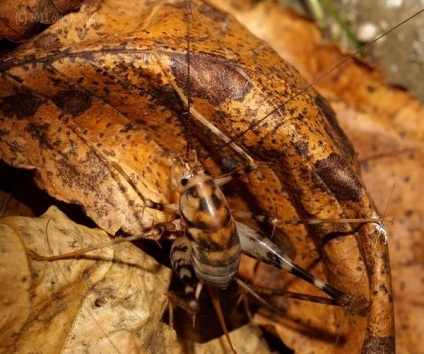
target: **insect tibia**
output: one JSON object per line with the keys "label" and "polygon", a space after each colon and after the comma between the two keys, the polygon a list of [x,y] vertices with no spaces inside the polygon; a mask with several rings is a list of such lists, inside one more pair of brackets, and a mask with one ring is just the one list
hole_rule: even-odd
{"label": "insect tibia", "polygon": [[[178,221],[173,222],[163,223],[157,224],[148,231],[140,235],[136,235],[127,237],[122,237],[114,239],[109,242],[104,243],[80,249],[73,252],[50,256],[46,256],[40,255],[32,250],[27,248],[26,252],[30,257],[36,260],[43,261],[52,261],[70,259],[76,259],[87,253],[104,248],[110,247],[122,243],[135,241],[141,239],[149,239],[158,241],[167,233],[177,232],[179,228]],[[167,238],[173,239],[173,236]]]}
{"label": "insect tibia", "polygon": [[273,218],[271,221],[271,224],[275,225],[290,224],[292,225],[303,224],[350,224],[377,223],[386,222],[393,223],[393,218],[354,218],[350,219],[348,218],[344,219],[344,218],[339,219],[335,218],[323,219],[297,219],[289,220],[277,219]]}
{"label": "insect tibia", "polygon": [[254,160],[252,166],[251,164],[244,166],[241,167],[233,171],[226,174],[224,174],[214,179],[214,181],[218,186],[222,186],[227,183],[234,179],[255,171],[258,167],[258,163]]}
{"label": "insect tibia", "polygon": [[302,301],[313,302],[325,305],[336,306],[342,307],[347,309],[351,303],[352,297],[346,294],[344,296],[344,301],[340,301],[336,302],[333,298],[323,297],[288,291],[283,291],[279,289],[268,288],[261,286],[248,284],[243,280],[238,277],[235,280],[237,284],[261,303],[272,310],[279,310],[264,298],[270,296],[276,296],[283,297],[300,300]]}
{"label": "insect tibia", "polygon": [[274,311],[279,309],[265,299],[271,296],[275,296],[289,298],[303,301],[312,302],[324,305],[335,306],[341,307],[351,314],[357,316],[366,317],[369,312],[369,301],[361,296],[354,296],[347,294],[345,294],[335,289],[338,292],[339,296],[336,301],[334,298],[323,297],[288,291],[283,291],[280,289],[276,289],[255,285],[254,286],[246,284],[246,282],[237,277],[236,280],[237,284],[262,304]]}
{"label": "insect tibia", "polygon": [[255,220],[262,223],[268,223],[275,226],[282,225],[295,225],[304,224],[308,225],[327,224],[354,224],[373,223],[377,223],[386,222],[393,223],[393,218],[387,217],[382,218],[378,217],[370,218],[338,218],[316,219],[280,219],[263,215],[254,214],[253,212],[245,211],[233,211],[234,216],[240,219],[249,220]]}
{"label": "insect tibia", "polygon": [[178,209],[176,205],[175,204],[159,203],[155,202],[150,199],[146,199],[145,202],[145,207],[152,209],[153,209],[164,212],[165,213],[174,214],[176,213]]}
{"label": "insect tibia", "polygon": [[257,231],[239,222],[236,222],[243,253],[262,262],[273,265],[275,267],[286,271],[313,285],[331,297],[336,305],[343,307],[349,306],[350,300],[350,296],[315,277],[311,274],[297,265],[276,245],[270,240],[264,237]]}

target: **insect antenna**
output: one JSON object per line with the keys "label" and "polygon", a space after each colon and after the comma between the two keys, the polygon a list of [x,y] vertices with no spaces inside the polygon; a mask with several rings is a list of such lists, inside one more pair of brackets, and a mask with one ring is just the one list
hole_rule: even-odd
{"label": "insect antenna", "polygon": [[191,22],[193,19],[192,8],[191,10],[190,0],[186,0],[186,10],[185,14],[186,30],[186,55],[187,69],[185,87],[186,94],[187,100],[187,108],[185,125],[186,143],[186,152],[185,156],[187,161],[189,161],[191,147],[190,143],[191,139],[191,125],[190,114],[192,101],[191,96],[191,84],[190,80],[191,76],[191,46],[190,44],[191,40],[190,36]]}
{"label": "insect antenna", "polygon": [[[186,145],[186,151],[184,165],[187,172],[193,169],[199,170],[203,170],[202,166],[197,157],[196,151],[192,151],[191,144],[191,127],[190,114],[192,113],[191,98],[191,38],[190,34],[193,15],[189,0],[185,0],[186,8],[185,14],[186,32],[185,38],[186,42],[186,52],[185,56],[187,65],[186,66],[185,95],[180,91],[176,84],[172,84],[174,80],[170,80],[171,84],[179,95],[181,97],[185,97],[184,102],[187,108],[185,121]],[[213,285],[207,285],[208,290],[217,316],[222,329],[225,335],[229,345],[234,354],[237,352],[231,340],[224,318],[217,290]],[[199,285],[196,289],[195,296],[190,299],[196,303],[196,310],[197,308],[197,301],[199,298],[203,283],[201,279]],[[196,320],[196,313],[192,313],[193,319],[193,328]],[[194,160],[194,165],[189,164],[192,157]],[[191,152],[194,156],[189,156]]]}

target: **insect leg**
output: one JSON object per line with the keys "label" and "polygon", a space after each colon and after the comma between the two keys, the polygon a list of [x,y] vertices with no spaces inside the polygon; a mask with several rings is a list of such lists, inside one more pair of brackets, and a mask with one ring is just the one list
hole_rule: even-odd
{"label": "insect leg", "polygon": [[234,177],[240,177],[244,175],[252,172],[256,170],[257,168],[257,163],[253,161],[253,164],[248,164],[250,165],[243,166],[233,171],[215,178],[214,177],[214,182],[220,187],[234,179]]}
{"label": "insect leg", "polygon": [[384,217],[384,218],[377,217],[371,218],[340,218],[314,219],[278,219],[273,217],[269,217],[265,215],[261,215],[255,214],[249,211],[240,211],[232,211],[232,215],[237,218],[246,220],[248,219],[255,220],[262,223],[268,223],[275,226],[280,225],[295,225],[304,224],[308,225],[321,224],[361,224],[365,223],[386,222],[393,223],[393,219]]}
{"label": "insect leg", "polygon": [[113,246],[120,243],[134,241],[142,238],[147,239],[158,240],[162,238],[165,233],[172,233],[181,229],[181,227],[179,224],[179,220],[174,220],[176,221],[170,222],[160,223],[154,226],[149,230],[145,233],[128,237],[121,237],[121,238],[112,240],[108,242],[77,250],[73,252],[50,256],[44,256],[37,253],[29,249],[26,250],[27,254],[31,257],[36,260],[43,261],[51,261],[67,259],[73,259],[77,258],[86,253],[103,248]]}
{"label": "insect leg", "polygon": [[351,296],[346,294],[339,290],[325,283],[294,263],[281,249],[270,240],[261,235],[259,232],[251,228],[240,222],[236,222],[237,228],[243,253],[260,261],[274,266],[298,277],[313,285],[328,295],[333,299],[335,304],[344,307],[348,307],[351,302]]}
{"label": "insect leg", "polygon": [[198,281],[191,263],[191,256],[192,250],[188,239],[184,236],[178,238],[173,242],[170,253],[171,264],[174,271],[177,275],[184,287],[184,291],[186,299],[185,304],[187,306],[182,306],[185,311],[192,315],[196,314],[199,309],[198,301],[195,292],[195,285]]}

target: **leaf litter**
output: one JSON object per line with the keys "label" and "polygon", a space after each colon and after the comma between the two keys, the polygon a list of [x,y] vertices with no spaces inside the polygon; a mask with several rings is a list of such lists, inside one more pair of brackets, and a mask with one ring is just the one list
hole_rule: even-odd
{"label": "leaf litter", "polygon": [[[107,163],[107,159],[103,159],[96,156],[97,152],[95,151],[90,155],[85,152],[85,154],[78,153],[78,150],[74,150],[70,152],[78,156],[83,155],[85,158],[74,159],[74,165],[68,166],[70,171],[74,172],[74,168],[76,168],[77,173],[80,168],[81,170],[81,165],[84,165],[85,169],[92,169],[88,172],[83,171],[81,176],[77,174],[73,176],[66,176],[70,177],[74,180],[67,184],[72,187],[76,186],[77,187],[82,188],[82,190],[92,194],[96,192],[92,190],[97,187],[97,183],[93,183],[93,185],[88,188],[85,186],[81,187],[77,183],[79,179],[86,180],[90,181],[90,178],[93,178],[100,171],[110,168]],[[80,107],[80,103],[85,103],[77,100],[81,97],[68,96],[64,96],[57,93],[55,102],[57,106],[61,107],[63,111],[68,114],[73,114],[78,115],[84,106]],[[34,163],[34,161],[29,161],[32,162],[28,164],[28,156],[32,155],[19,154],[19,152],[22,152],[22,147],[25,147],[30,139],[26,141],[20,141],[15,134],[14,139],[9,139],[16,145],[13,145],[19,147],[17,156],[14,156],[14,160],[12,160],[14,165],[19,165],[22,167],[27,167],[42,166],[41,161],[37,161],[37,156],[31,156],[39,163]],[[94,138],[90,135],[90,131],[88,131],[88,137],[81,136],[80,132],[85,130],[78,126],[78,129],[68,129],[65,131],[68,136],[72,136],[73,133],[74,139],[79,143],[72,143],[72,138],[68,138],[71,143],[70,145],[75,145],[77,148],[80,143],[85,144],[85,151],[88,150],[86,146],[92,147],[91,144],[92,141],[98,141],[98,137]],[[102,136],[100,132],[99,136],[103,139],[100,139],[101,143],[97,143],[96,147],[99,148],[99,147],[103,149],[103,151],[107,151],[107,142],[110,141],[111,148],[108,150],[112,150],[114,144],[113,135],[118,132],[122,132],[123,128],[121,128],[125,126],[122,122],[121,124],[117,126],[115,130],[108,130],[110,136]],[[109,224],[108,225],[106,221],[103,226],[99,223],[99,218],[94,218],[102,227],[109,231],[113,230],[119,226],[123,227],[122,226],[123,221],[122,215],[116,219],[113,218],[113,215],[109,214],[104,218],[107,222],[113,219],[118,221],[116,224]],[[47,36],[38,41],[43,45],[45,45],[54,52],[59,49],[54,47],[58,44],[56,40],[52,36]],[[131,200],[131,191],[122,191],[122,188],[117,188],[118,191],[125,195],[122,198],[124,207],[121,208],[122,211],[121,214],[125,214],[124,212],[128,207],[128,200]],[[105,185],[109,187],[116,184],[116,177],[114,173],[109,171],[103,172],[106,176],[104,182]],[[44,183],[52,194],[63,193],[63,189],[59,188],[53,184],[49,178],[47,181],[42,181],[41,184]],[[92,34],[94,39],[97,36],[90,33],[90,28],[87,26],[81,28],[73,34],[78,33],[79,36],[86,36],[82,38],[89,38]],[[43,85],[40,86],[40,77],[37,73],[37,70],[32,73],[34,82],[33,86],[35,87],[35,84],[37,84],[37,89],[40,90],[40,87],[47,87],[49,86],[47,82]],[[100,110],[99,119],[91,121],[99,128],[100,116],[103,118],[111,114],[110,109],[106,109],[106,111]],[[74,73],[71,74],[71,71],[66,70],[72,68],[67,65],[66,60],[66,55],[69,55],[69,50],[64,57],[65,59],[65,65],[60,69],[70,78],[72,83],[72,76]],[[43,131],[38,128],[30,132],[32,137],[39,136],[46,137]],[[37,55],[33,50],[31,54],[31,45],[28,45],[29,49],[29,53],[25,53],[25,49],[23,52],[22,57],[25,58],[29,55],[35,55],[36,60]],[[405,100],[407,100],[406,95],[400,93],[390,88],[389,89],[391,93],[392,91],[394,95],[399,95],[395,97],[400,97]],[[125,156],[119,156],[114,158],[121,164],[125,164]],[[131,134],[131,143],[134,144],[134,139],[136,142],[138,137],[137,134]],[[68,37],[66,38],[69,42],[76,38],[71,36],[73,31],[71,28],[70,34],[67,34]],[[52,104],[47,103],[46,109],[49,113],[51,109],[55,110],[56,108],[51,105]],[[83,204],[86,208],[86,209],[90,211],[90,204],[85,204],[83,200],[79,200],[79,203]],[[127,27],[122,28],[122,32],[128,31],[128,26],[132,26],[130,21],[125,24]],[[113,126],[116,115],[111,117],[110,122],[109,129],[111,125]],[[46,156],[43,158],[48,161],[52,158],[48,155],[50,152],[47,151]],[[148,139],[137,141],[142,141],[139,145],[145,147],[145,143]],[[411,129],[411,134],[418,135],[419,131]],[[19,113],[24,115],[28,114],[30,115],[34,113],[33,111],[28,112],[24,111],[25,112]],[[59,196],[59,199],[63,199],[68,200],[73,198],[67,197]],[[90,163],[94,160],[96,161],[98,160],[102,162],[100,164],[96,164]],[[26,83],[31,81],[31,77],[25,77]],[[68,157],[72,162],[72,157],[68,154],[64,157],[68,160]],[[60,142],[54,141],[54,146],[59,146]],[[27,151],[35,145],[28,144]],[[134,226],[133,229],[127,228],[135,233],[136,229]],[[15,71],[13,74],[19,74],[19,68],[17,69],[15,68],[18,72]],[[97,106],[94,106],[93,110],[98,109],[101,105]],[[166,186],[161,185],[162,190],[166,190]],[[162,135],[159,137],[163,140],[167,138]],[[131,108],[129,108],[125,113],[131,112]],[[129,132],[131,132],[131,127],[127,126]],[[387,190],[390,190],[390,187],[383,192],[387,194]],[[53,161],[56,156],[53,151]],[[42,175],[43,172],[41,167],[39,170]],[[61,124],[57,123],[58,128],[59,130]],[[109,205],[106,210],[112,209]],[[91,211],[92,212],[97,208],[93,207]],[[69,145],[68,142],[64,143],[65,146]],[[141,190],[149,190],[150,187]],[[48,170],[56,170],[53,168],[51,169],[45,169]],[[399,150],[394,150],[396,154]],[[92,160],[90,156],[95,156]],[[105,195],[110,195],[110,191]],[[122,107],[118,107],[120,108],[122,114]],[[402,142],[406,141],[406,139],[403,139]],[[48,140],[46,141],[43,140],[43,142],[49,142]],[[61,155],[62,161],[64,156]],[[111,205],[115,206],[116,202]],[[105,63],[109,63],[107,59]],[[319,70],[322,69],[318,65]],[[402,111],[398,109],[396,112]],[[108,123],[104,123],[106,127]],[[138,132],[142,136],[142,132]],[[127,153],[132,157],[131,153]],[[151,156],[155,156],[153,152]],[[156,161],[152,161],[152,163],[156,163]],[[89,178],[86,176],[94,176]],[[133,213],[133,215],[137,215],[137,213]],[[60,61],[59,59],[60,64],[64,64]],[[72,98],[77,99],[73,101]],[[114,104],[117,102],[115,99]],[[131,167],[135,170],[134,166]],[[415,107],[419,107],[416,104]],[[413,112],[413,108],[409,108],[412,110]],[[71,59],[72,55],[69,56]],[[411,128],[413,125],[411,123]],[[71,187],[71,192],[73,192]],[[407,106],[411,107],[411,105]],[[134,216],[134,220],[136,219]],[[337,98],[336,101],[337,104]],[[157,179],[160,180],[160,178]]]}

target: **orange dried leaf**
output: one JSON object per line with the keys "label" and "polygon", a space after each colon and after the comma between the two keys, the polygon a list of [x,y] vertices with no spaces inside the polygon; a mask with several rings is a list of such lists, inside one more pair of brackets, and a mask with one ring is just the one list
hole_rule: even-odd
{"label": "orange dried leaf", "polygon": [[[380,211],[386,211],[387,215],[395,219],[394,225],[388,227],[391,258],[396,316],[397,348],[398,352],[412,352],[420,345],[422,335],[420,330],[424,325],[421,314],[421,307],[415,300],[422,296],[421,287],[416,285],[420,280],[419,275],[420,261],[424,246],[422,242],[422,220],[424,213],[421,193],[417,193],[417,189],[421,184],[422,172],[424,126],[422,119],[424,115],[424,106],[403,90],[389,85],[379,71],[358,60],[353,60],[344,64],[337,70],[316,84],[317,89],[328,99],[335,110],[340,123],[350,138],[363,168],[363,177]],[[228,7],[223,1],[215,1],[230,11],[257,36],[269,42],[278,53],[294,65],[310,81],[315,79],[347,57],[336,45],[322,42],[318,31],[312,23],[290,12],[284,11],[269,2],[253,7],[247,7],[243,10]]]}

